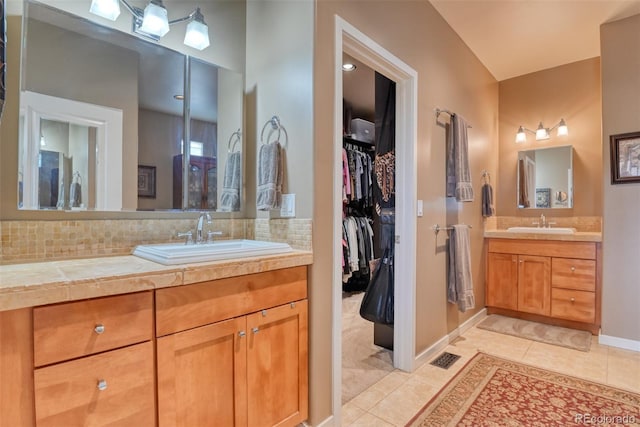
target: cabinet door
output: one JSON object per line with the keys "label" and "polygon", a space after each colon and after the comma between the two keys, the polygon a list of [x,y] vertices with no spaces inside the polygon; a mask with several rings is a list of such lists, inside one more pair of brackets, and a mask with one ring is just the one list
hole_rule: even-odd
{"label": "cabinet door", "polygon": [[247,426],[246,387],[246,344],[247,338],[245,334],[246,318],[241,317],[158,338],[157,342],[158,380],[158,404],[159,426],[182,426],[186,427],[201,426]]}
{"label": "cabinet door", "polygon": [[518,259],[517,255],[497,253],[488,253],[487,289],[486,294],[487,306],[516,310],[518,304],[517,291]]}
{"label": "cabinet door", "polygon": [[549,316],[550,314],[550,294],[551,260],[549,257],[518,255],[518,310],[525,312]]}
{"label": "cabinet door", "polygon": [[246,316],[249,337],[247,355],[248,405],[248,425],[252,427],[273,426],[296,426],[307,418],[308,406],[308,378],[307,301],[303,300]]}

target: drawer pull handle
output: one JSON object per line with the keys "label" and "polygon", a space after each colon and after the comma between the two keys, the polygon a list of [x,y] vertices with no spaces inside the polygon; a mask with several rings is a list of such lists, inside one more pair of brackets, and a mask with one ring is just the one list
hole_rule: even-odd
{"label": "drawer pull handle", "polygon": [[239,337],[243,337],[246,336],[246,332],[245,331],[241,331],[238,333]]}
{"label": "drawer pull handle", "polygon": [[103,334],[105,331],[105,327],[103,324],[99,324],[95,326],[94,330],[96,334]]}
{"label": "drawer pull handle", "polygon": [[571,298],[570,299],[570,300],[572,303],[575,302],[575,298],[573,297]]}
{"label": "drawer pull handle", "polygon": [[259,328],[257,327],[253,327],[252,330],[253,333],[255,334],[259,332]]}
{"label": "drawer pull handle", "polygon": [[97,386],[98,390],[103,391],[107,389],[107,384],[106,380],[102,379],[98,381]]}
{"label": "drawer pull handle", "polygon": [[573,266],[569,269],[573,272],[576,270],[575,266]]}

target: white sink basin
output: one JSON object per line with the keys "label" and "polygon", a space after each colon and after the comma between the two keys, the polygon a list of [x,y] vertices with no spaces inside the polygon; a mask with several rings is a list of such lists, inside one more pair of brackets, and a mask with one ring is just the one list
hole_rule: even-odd
{"label": "white sink basin", "polygon": [[221,240],[213,243],[203,244],[192,244],[176,243],[140,245],[133,250],[133,255],[165,265],[183,264],[210,261],[287,253],[293,250],[288,244],[284,243],[250,240]]}
{"label": "white sink basin", "polygon": [[571,227],[555,227],[551,228],[533,227],[511,227],[506,230],[510,232],[521,233],[549,234],[574,234],[576,231],[576,229]]}

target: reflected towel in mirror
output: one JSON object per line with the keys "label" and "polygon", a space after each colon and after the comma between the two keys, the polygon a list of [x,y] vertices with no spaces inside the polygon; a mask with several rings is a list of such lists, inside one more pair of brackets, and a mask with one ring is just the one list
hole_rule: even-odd
{"label": "reflected towel in mirror", "polygon": [[241,169],[241,152],[234,152],[229,154],[225,166],[222,192],[220,198],[220,207],[219,211],[226,212],[238,211],[240,208],[240,191]]}

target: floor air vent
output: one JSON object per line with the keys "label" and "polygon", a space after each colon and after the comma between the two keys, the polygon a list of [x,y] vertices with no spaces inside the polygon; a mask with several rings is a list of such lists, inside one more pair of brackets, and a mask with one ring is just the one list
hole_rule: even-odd
{"label": "floor air vent", "polygon": [[432,365],[445,369],[447,369],[455,363],[461,356],[454,354],[445,352],[429,363]]}

